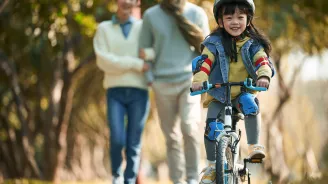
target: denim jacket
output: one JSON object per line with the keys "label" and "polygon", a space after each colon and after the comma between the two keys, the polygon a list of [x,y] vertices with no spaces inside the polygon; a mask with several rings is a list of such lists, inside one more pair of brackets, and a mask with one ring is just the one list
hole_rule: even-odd
{"label": "denim jacket", "polygon": [[[223,83],[228,82],[229,70],[229,61],[228,57],[225,53],[223,45],[221,41],[221,36],[217,35],[210,35],[203,41],[202,45],[208,48],[215,56],[215,60],[211,69],[209,77],[209,82],[213,84],[216,83]],[[256,82],[257,79],[256,69],[252,61],[252,59],[259,50],[263,48],[260,44],[252,39],[250,39],[242,46],[241,51],[242,60],[250,77]],[[223,88],[218,88],[208,91],[208,94],[212,96],[219,101],[223,103],[226,101],[226,87],[221,87]]]}

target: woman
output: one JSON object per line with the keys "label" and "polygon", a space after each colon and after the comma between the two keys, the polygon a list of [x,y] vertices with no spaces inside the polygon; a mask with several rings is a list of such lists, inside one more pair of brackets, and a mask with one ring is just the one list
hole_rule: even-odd
{"label": "woman", "polygon": [[[124,175],[124,184],[135,184],[137,174],[140,160],[141,135],[143,131],[145,122],[147,118],[149,109],[148,88],[144,73],[150,68],[142,59],[138,58],[138,39],[142,23],[140,20],[136,20],[131,16],[132,12],[132,8],[136,5],[137,0],[117,0],[118,8],[117,12],[110,21],[105,21],[99,24],[94,39],[94,48],[97,59],[97,65],[104,73],[104,78],[103,85],[107,92],[107,106],[108,120],[110,132],[110,149],[111,165],[113,180],[112,184],[122,184],[122,178],[121,168],[122,158],[122,150],[125,146],[126,163],[127,163]],[[127,118],[127,124],[125,121],[125,115]]]}

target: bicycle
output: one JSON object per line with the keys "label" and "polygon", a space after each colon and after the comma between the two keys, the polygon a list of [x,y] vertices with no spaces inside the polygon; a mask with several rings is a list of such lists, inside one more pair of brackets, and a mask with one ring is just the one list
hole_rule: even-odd
{"label": "bicycle", "polygon": [[[238,121],[243,118],[243,115],[233,110],[231,101],[230,92],[232,86],[239,86],[244,87],[251,90],[258,91],[266,91],[268,88],[254,86],[252,79],[246,77],[245,81],[239,82],[232,82],[217,84],[211,84],[207,81],[203,82],[202,90],[197,91],[193,91],[190,89],[191,93],[189,94],[192,96],[202,94],[212,89],[221,87],[226,86],[226,95],[225,109],[224,126],[216,126],[215,132],[218,132],[215,140],[216,142],[216,184],[235,184],[240,182],[238,181],[245,181],[247,176],[248,184],[250,184],[250,176],[251,174],[247,168],[247,163],[262,163],[262,159],[254,159],[244,158],[244,165],[237,164],[237,162],[241,160],[240,149],[241,130],[239,130],[239,134],[237,134],[236,126]],[[242,166],[242,170],[240,166],[240,165]],[[221,129],[218,127],[222,127]]]}

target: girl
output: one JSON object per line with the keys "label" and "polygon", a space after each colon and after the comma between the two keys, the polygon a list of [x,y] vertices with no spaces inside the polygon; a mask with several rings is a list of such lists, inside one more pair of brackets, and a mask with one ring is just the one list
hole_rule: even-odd
{"label": "girl", "polygon": [[[255,6],[253,0],[234,1],[230,0],[216,0],[214,4],[213,12],[219,27],[209,35],[202,44],[203,49],[202,53],[204,61],[198,71],[194,76],[192,86],[193,91],[202,89],[202,82],[207,80],[211,83],[235,82],[242,81],[249,77],[256,81],[256,86],[269,88],[270,80],[274,72],[272,65],[268,58],[271,48],[269,41],[256,29],[252,22],[255,10]],[[249,158],[258,158],[263,159],[265,156],[264,147],[258,144],[259,139],[261,119],[258,110],[258,102],[254,92],[242,92],[240,87],[231,87],[231,96],[233,107],[242,112],[245,116],[245,123],[247,136],[247,140],[249,147]],[[209,130],[209,123],[214,121],[219,117],[224,120],[224,113],[217,114],[223,112],[225,99],[225,88],[219,88],[209,91],[206,99],[203,105],[208,108],[206,124],[205,139],[204,138],[207,157],[209,164],[204,170],[204,174],[200,183],[206,184],[215,182],[215,142],[209,138],[206,134]],[[242,109],[242,105],[253,106],[255,110],[251,112],[245,109]],[[245,95],[249,100],[243,101]]]}

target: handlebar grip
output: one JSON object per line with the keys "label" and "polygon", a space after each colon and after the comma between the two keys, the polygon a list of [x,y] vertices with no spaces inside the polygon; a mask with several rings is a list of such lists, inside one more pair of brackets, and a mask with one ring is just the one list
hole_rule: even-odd
{"label": "handlebar grip", "polygon": [[191,96],[195,96],[201,94],[202,94],[208,91],[209,90],[201,90],[199,91],[195,91],[190,93]]}
{"label": "handlebar grip", "polygon": [[249,89],[256,91],[267,91],[268,89],[264,87],[259,87],[253,86],[253,83],[251,78],[247,78],[244,82],[244,86]]}
{"label": "handlebar grip", "polygon": [[203,84],[203,86],[202,90],[197,91],[193,91],[191,87],[190,89],[190,93],[191,91],[190,95],[193,96],[205,93],[212,88],[213,88],[213,85],[208,83],[208,81],[204,81]]}
{"label": "handlebar grip", "polygon": [[264,87],[255,87],[253,86],[249,88],[249,89],[257,91],[267,91],[268,89]]}

